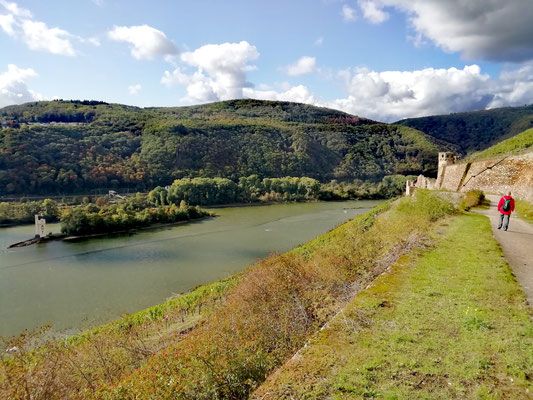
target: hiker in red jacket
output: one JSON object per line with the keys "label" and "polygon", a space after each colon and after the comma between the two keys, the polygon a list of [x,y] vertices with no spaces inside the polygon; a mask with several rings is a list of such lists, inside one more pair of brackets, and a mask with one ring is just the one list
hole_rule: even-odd
{"label": "hiker in red jacket", "polygon": [[510,190],[506,195],[501,198],[498,204],[498,210],[500,214],[498,229],[500,229],[503,227],[504,230],[507,231],[509,223],[510,215],[514,211],[515,207],[515,202],[511,195]]}

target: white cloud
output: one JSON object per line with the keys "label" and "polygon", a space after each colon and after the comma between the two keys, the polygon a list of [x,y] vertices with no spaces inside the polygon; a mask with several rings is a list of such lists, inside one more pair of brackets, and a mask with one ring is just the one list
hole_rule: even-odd
{"label": "white cloud", "polygon": [[25,69],[20,68],[12,64],[8,64],[8,70],[0,75],[0,107],[4,107],[8,105],[16,104],[44,99],[42,96],[28,88],[27,84],[27,80],[36,77],[37,73],[31,68]]}
{"label": "white cloud", "polygon": [[261,91],[246,87],[243,91],[246,97],[267,100],[292,101],[311,104],[340,110],[353,114],[386,122],[390,122],[405,118],[461,112],[507,106],[515,106],[533,103],[533,61],[514,69],[504,70],[498,78],[492,78],[487,74],[483,74],[478,65],[468,65],[461,69],[454,68],[442,69],[427,68],[422,70],[406,71],[388,71],[378,72],[362,68],[340,71],[337,76],[344,84],[346,97],[328,101],[320,101],[306,86],[291,86],[282,83],[280,90],[265,88]]}
{"label": "white cloud", "polygon": [[17,17],[26,18],[32,18],[32,14],[29,10],[19,7],[16,3],[3,0],[0,0],[0,5],[1,5],[12,15]]}
{"label": "white cloud", "polygon": [[504,70],[500,75],[497,85],[497,89],[494,98],[487,108],[491,108],[509,106],[516,106],[533,103],[533,61],[522,65],[518,68],[514,70]]}
{"label": "white cloud", "polygon": [[311,73],[315,70],[316,66],[316,58],[314,57],[304,56],[299,59],[293,64],[288,66],[286,69],[288,75],[293,76],[298,76]]}
{"label": "white cloud", "polygon": [[140,91],[142,88],[143,87],[139,84],[134,84],[136,85],[132,85],[128,86],[128,91],[130,95],[137,95]]}
{"label": "white cloud", "polygon": [[463,68],[435,69],[431,68],[413,71],[390,71],[378,72],[365,69],[358,69],[354,71],[344,71],[341,75],[345,81],[348,97],[329,102],[327,106],[362,116],[389,122],[403,118],[488,108],[494,96],[494,92],[497,88],[488,75],[482,74],[478,65],[470,65]]}
{"label": "white cloud", "polygon": [[0,15],[0,28],[2,28],[8,35],[13,36],[15,32],[14,30],[15,20],[13,16],[14,15],[8,14],[6,15]]}
{"label": "white cloud", "polygon": [[461,53],[465,58],[470,59],[482,58],[487,60],[520,62],[533,59],[533,25],[530,20],[533,13],[533,1],[527,0],[446,0],[377,0],[382,5],[397,7],[409,14],[412,25],[416,32],[421,34],[431,40],[446,51]]}
{"label": "white cloud", "polygon": [[28,20],[22,22],[23,39],[30,49],[35,50],[40,50],[49,52],[55,54],[70,56],[74,56],[75,52],[70,41],[71,35],[66,31],[59,28],[47,28],[46,23]]}
{"label": "white cloud", "polygon": [[311,104],[318,104],[317,100],[307,87],[302,85],[298,85],[287,89],[287,90],[280,92],[273,90],[255,90],[251,88],[244,88],[244,97],[264,100],[283,101],[287,101]]}
{"label": "white cloud", "polygon": [[364,18],[374,24],[378,24],[383,22],[389,18],[389,14],[382,9],[380,4],[379,4],[374,0],[358,0],[358,4],[361,9],[363,13]]}
{"label": "white cloud", "polygon": [[142,25],[138,26],[116,26],[108,33],[109,39],[130,43],[131,47],[131,55],[138,60],[145,59],[152,59],[158,56],[163,56],[173,54],[177,54],[178,50],[175,44],[170,40],[166,36],[163,32],[147,25]]}
{"label": "white cloud", "polygon": [[343,5],[342,11],[341,14],[343,17],[344,21],[349,22],[354,21],[356,18],[356,10],[351,7],[347,5]]}
{"label": "white cloud", "polygon": [[247,80],[246,73],[256,68],[248,63],[260,57],[256,47],[247,42],[243,41],[239,43],[210,44],[201,47],[192,52],[186,52],[181,55],[181,61],[191,67],[196,68],[195,73],[187,74],[178,65],[173,72],[165,71],[160,83],[170,86],[178,84],[187,86],[187,95],[184,101],[191,102],[203,102],[242,98],[244,88],[252,86]]}
{"label": "white cloud", "polygon": [[0,15],[0,27],[10,36],[23,40],[31,50],[38,50],[66,56],[73,56],[76,54],[71,42],[75,37],[65,30],[58,28],[50,28],[43,22],[32,20],[32,14],[29,10],[19,7],[16,3],[0,0],[0,3],[9,14],[4,15]]}

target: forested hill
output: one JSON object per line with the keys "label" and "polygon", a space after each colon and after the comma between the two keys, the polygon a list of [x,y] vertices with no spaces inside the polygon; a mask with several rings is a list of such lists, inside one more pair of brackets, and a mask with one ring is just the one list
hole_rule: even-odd
{"label": "forested hill", "polygon": [[128,188],[143,190],[170,183],[178,177],[226,177],[237,181],[239,177],[256,174],[262,177],[306,176],[322,180],[377,180],[387,174],[435,174],[437,148],[432,138],[407,127],[380,123],[333,110],[295,103],[248,100],[235,100],[190,107],[164,108],[140,108],[94,101],[64,101],[60,100],[11,106],[0,109],[0,194],[44,194],[81,192],[99,188]]}
{"label": "forested hill", "polygon": [[467,112],[407,119],[396,122],[396,124],[412,127],[436,138],[457,145],[461,153],[483,150],[501,141],[533,127],[533,105],[517,107],[509,107],[471,112]]}

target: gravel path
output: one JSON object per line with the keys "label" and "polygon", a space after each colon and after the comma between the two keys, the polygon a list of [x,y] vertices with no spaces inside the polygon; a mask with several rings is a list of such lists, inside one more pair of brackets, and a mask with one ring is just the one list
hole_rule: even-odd
{"label": "gravel path", "polygon": [[489,217],[495,239],[499,242],[503,251],[505,259],[511,267],[517,279],[524,291],[531,307],[533,307],[533,225],[517,217],[514,212],[511,216],[508,231],[497,230],[499,214],[497,210],[497,206],[500,196],[490,195],[485,196],[491,201],[491,206],[489,210],[478,210],[479,213]]}

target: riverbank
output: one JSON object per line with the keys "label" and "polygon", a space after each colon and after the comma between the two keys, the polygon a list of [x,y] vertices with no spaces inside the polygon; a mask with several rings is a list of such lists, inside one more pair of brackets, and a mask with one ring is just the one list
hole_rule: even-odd
{"label": "riverbank", "polygon": [[325,398],[359,399],[364,398],[419,399],[455,398],[468,399],[530,399],[533,392],[533,331],[532,314],[523,294],[492,235],[489,221],[481,215],[464,214],[442,223],[433,233],[432,247],[419,249],[408,257],[404,257],[393,268],[356,297],[324,330],[313,337],[309,344],[272,376],[252,395],[254,399]]}
{"label": "riverbank", "polygon": [[[266,259],[243,273],[228,293],[208,311],[209,317],[190,330],[174,331],[162,351],[147,346],[153,341],[143,335],[143,330],[127,328],[116,335],[116,343],[108,334],[94,340],[101,344],[100,351],[108,357],[104,365],[94,352],[94,341],[72,349],[75,365],[84,365],[83,374],[92,378],[88,381],[72,368],[72,363],[60,363],[62,371],[58,372],[76,392],[86,397],[111,399],[135,396],[143,398],[149,396],[243,398],[271,372],[304,344],[308,337],[321,327],[356,293],[384,270],[406,251],[420,242],[434,221],[453,211],[453,206],[437,194],[421,191],[412,199],[403,199],[392,207],[387,203],[343,225],[299,251]],[[126,342],[138,343],[126,348],[107,345]],[[118,366],[110,372],[105,369],[106,365]],[[54,353],[49,356],[62,358],[62,352]],[[143,342],[147,348],[141,352],[137,351]],[[33,365],[35,374],[39,368]]]}

